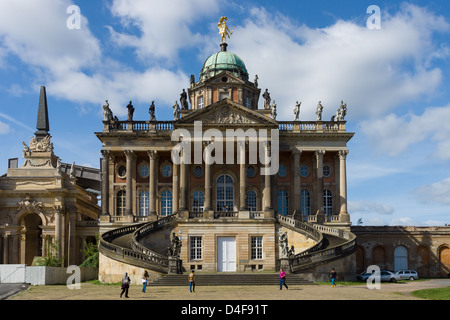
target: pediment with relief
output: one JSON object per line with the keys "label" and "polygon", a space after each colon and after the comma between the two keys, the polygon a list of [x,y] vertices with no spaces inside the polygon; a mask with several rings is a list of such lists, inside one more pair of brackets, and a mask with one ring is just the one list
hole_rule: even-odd
{"label": "pediment with relief", "polygon": [[254,125],[268,125],[270,126],[277,125],[276,121],[255,111],[239,105],[228,99],[224,99],[203,109],[197,110],[181,119],[177,124],[184,124],[193,123],[196,121],[200,121],[204,124],[229,125],[239,124]]}

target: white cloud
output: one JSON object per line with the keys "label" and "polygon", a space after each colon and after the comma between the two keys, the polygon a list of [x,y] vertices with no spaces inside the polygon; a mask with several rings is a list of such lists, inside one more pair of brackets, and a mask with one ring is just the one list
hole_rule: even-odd
{"label": "white cloud", "polygon": [[[137,71],[110,58],[100,48],[100,41],[90,32],[88,20],[83,16],[83,11],[81,7],[81,29],[67,29],[66,20],[71,16],[65,11],[73,3],[68,0],[43,0],[29,1],[20,0],[0,3],[0,49],[17,56],[34,71],[35,86],[46,85],[49,94],[54,97],[61,98],[80,103],[96,103],[100,109],[105,100],[109,99],[112,110],[120,116],[125,114],[125,105],[130,99],[150,104],[152,100],[172,106],[182,88],[188,84],[188,76],[180,71],[172,71],[156,66]],[[134,13],[132,9],[140,10],[138,5],[143,5],[143,2],[135,2],[115,9],[128,8],[127,17],[131,19]],[[153,15],[158,15],[158,10],[167,10],[166,5],[157,8],[153,6],[151,11]],[[183,5],[176,11],[178,16],[182,14]],[[147,38],[141,38],[140,43],[146,43]],[[118,0],[114,5],[118,3],[127,4]],[[165,12],[167,19],[170,12]],[[145,22],[143,27],[149,27]],[[157,20],[161,23],[165,20]],[[164,21],[169,24],[170,20]]]}
{"label": "white cloud", "polygon": [[450,177],[429,185],[421,186],[413,191],[413,195],[414,193],[422,203],[435,203],[445,205],[450,205]]}
{"label": "white cloud", "polygon": [[437,68],[427,68],[430,60],[436,58],[433,54],[436,46],[432,40],[432,34],[441,31],[447,32],[450,28],[447,22],[422,8],[407,5],[393,16],[384,15],[382,30],[369,30],[364,25],[349,21],[338,20],[335,24],[319,29],[313,29],[303,25],[299,25],[282,16],[270,13],[263,9],[256,8],[251,11],[251,17],[247,19],[242,27],[238,27],[229,49],[238,53],[246,63],[249,72],[258,74],[262,89],[268,88],[271,95],[278,103],[280,118],[292,119],[295,100],[303,101],[301,116],[304,120],[315,119],[314,112],[319,99],[324,106],[324,118],[328,118],[336,112],[342,98],[347,103],[349,116],[354,117],[378,116],[396,108],[399,104],[432,94],[442,82],[442,71]]}
{"label": "white cloud", "polygon": [[366,201],[361,200],[356,202],[350,201],[348,203],[349,210],[352,214],[375,215],[379,214],[382,215],[391,215],[394,211],[394,209],[390,206],[386,204]]}
{"label": "white cloud", "polygon": [[396,156],[403,153],[412,145],[419,142],[431,139],[437,143],[436,156],[443,159],[450,159],[450,143],[448,139],[450,135],[450,122],[444,119],[450,119],[450,105],[443,107],[429,107],[419,116],[411,113],[403,116],[398,116],[392,113],[382,118],[375,120],[369,120],[361,122],[361,131],[366,135],[374,146],[383,152],[391,156]]}
{"label": "white cloud", "polygon": [[10,132],[10,126],[7,124],[1,121],[0,122],[0,134],[6,134]]}
{"label": "white cloud", "polygon": [[62,73],[82,67],[92,66],[99,62],[100,54],[100,46],[98,41],[90,32],[87,19],[81,16],[81,28],[72,30],[67,28],[66,21],[70,16],[66,11],[72,2],[68,0],[44,0],[34,1],[19,0],[8,2],[0,2],[0,33],[1,45],[11,53],[17,55],[24,62],[34,66],[43,67],[55,73]]}
{"label": "white cloud", "polygon": [[114,0],[111,6],[111,13],[115,16],[120,18],[123,26],[133,26],[139,29],[139,35],[128,33],[115,31],[111,26],[109,28],[113,41],[120,46],[127,46],[134,47],[138,56],[145,61],[150,61],[154,58],[165,58],[170,60],[176,57],[180,49],[183,49],[195,47],[202,43],[204,36],[196,32],[192,31],[192,25],[201,18],[211,16],[216,16],[218,11],[218,1],[214,0],[193,0],[189,1],[183,0],[159,1],[137,0]]}

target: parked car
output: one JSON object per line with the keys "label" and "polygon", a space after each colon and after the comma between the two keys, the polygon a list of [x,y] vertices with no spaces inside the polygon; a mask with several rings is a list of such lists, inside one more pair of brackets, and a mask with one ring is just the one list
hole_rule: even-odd
{"label": "parked car", "polygon": [[[396,282],[401,280],[401,276],[390,271],[382,270],[380,270],[379,274],[380,278],[380,282]],[[360,281],[366,281],[369,277],[374,275],[375,274],[364,272],[362,273],[357,275],[357,280]]]}
{"label": "parked car", "polygon": [[394,273],[390,271],[387,271],[383,270],[379,273],[381,273],[381,282],[396,282],[401,280],[401,276]]}
{"label": "parked car", "polygon": [[360,274],[357,274],[356,279],[357,277],[357,281],[365,281],[363,282],[367,281],[367,280],[372,274],[370,273],[364,272]]}
{"label": "parked car", "polygon": [[401,276],[401,279],[408,279],[412,281],[413,280],[415,280],[419,278],[417,271],[411,270],[400,270],[395,273]]}

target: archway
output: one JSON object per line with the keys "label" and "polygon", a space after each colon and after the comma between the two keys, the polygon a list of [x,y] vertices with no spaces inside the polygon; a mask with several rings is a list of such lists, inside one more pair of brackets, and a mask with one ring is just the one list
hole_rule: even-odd
{"label": "archway", "polygon": [[441,276],[450,276],[450,248],[447,246],[442,246],[439,250],[439,263]]}
{"label": "archway", "polygon": [[419,246],[417,249],[417,266],[418,264],[417,271],[420,277],[426,277],[430,276],[430,253],[428,248],[424,246]]}
{"label": "archway", "polygon": [[356,271],[357,273],[361,273],[365,271],[366,269],[366,265],[365,261],[366,257],[365,256],[365,252],[364,248],[358,245],[356,249]]}
{"label": "archway", "polygon": [[379,266],[381,270],[382,269],[386,269],[386,252],[384,248],[385,247],[377,246],[376,247],[372,249],[374,250],[372,252],[373,264]]}
{"label": "archway", "polygon": [[34,257],[38,256],[42,256],[42,230],[40,226],[42,225],[42,221],[39,215],[35,213],[31,213],[24,216],[22,222],[23,229],[22,234],[22,242],[21,247],[22,251],[21,258],[22,262],[28,265],[32,264]]}
{"label": "archway", "polygon": [[408,252],[405,246],[399,246],[395,248],[394,253],[394,271],[403,270],[408,269]]}

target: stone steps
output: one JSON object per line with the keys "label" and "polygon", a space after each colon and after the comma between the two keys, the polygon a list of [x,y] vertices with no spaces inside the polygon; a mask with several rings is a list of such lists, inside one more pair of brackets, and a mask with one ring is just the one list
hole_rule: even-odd
{"label": "stone steps", "polygon": [[[238,285],[279,285],[279,277],[278,273],[200,273],[196,273],[196,285],[203,286]],[[180,275],[178,274],[173,274],[165,275],[148,284],[151,286],[184,286],[188,285],[188,273]],[[314,283],[308,280],[303,279],[301,275],[293,274],[287,274],[286,279],[286,283],[289,285],[313,285]]]}

